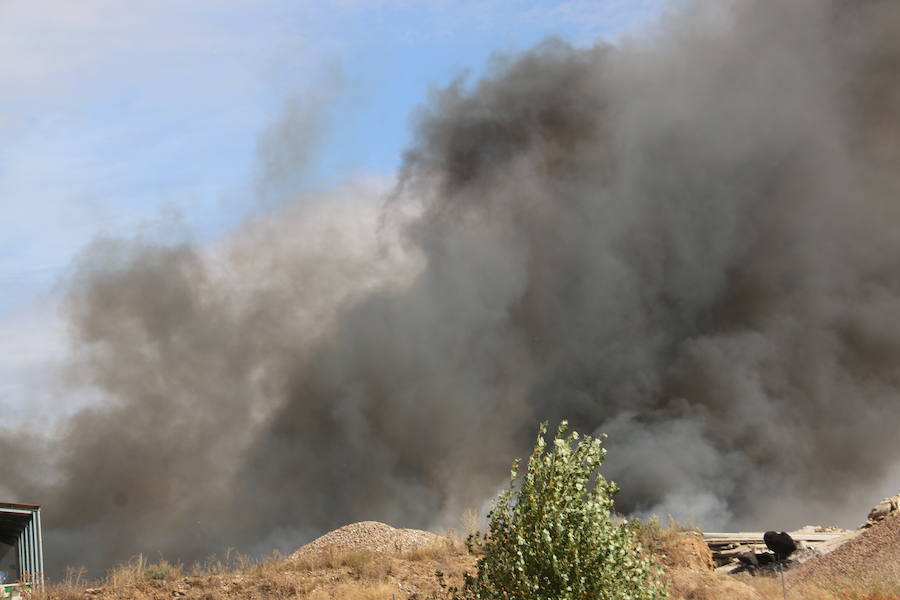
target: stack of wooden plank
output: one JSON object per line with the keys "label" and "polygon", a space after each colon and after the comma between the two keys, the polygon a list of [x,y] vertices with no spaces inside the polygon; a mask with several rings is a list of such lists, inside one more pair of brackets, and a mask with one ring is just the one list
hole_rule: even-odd
{"label": "stack of wooden plank", "polygon": [[[730,572],[740,568],[756,568],[774,563],[775,557],[767,548],[763,540],[764,532],[706,532],[702,535],[711,552],[714,563],[718,570]],[[817,531],[815,527],[807,527],[790,533],[798,546],[798,550],[792,562],[801,562],[806,558],[826,553],[852,537],[856,532],[831,528],[827,531]]]}

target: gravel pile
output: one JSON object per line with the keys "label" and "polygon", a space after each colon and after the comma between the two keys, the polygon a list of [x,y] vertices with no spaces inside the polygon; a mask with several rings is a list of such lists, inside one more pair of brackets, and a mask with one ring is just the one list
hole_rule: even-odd
{"label": "gravel pile", "polygon": [[869,584],[883,582],[900,582],[900,513],[895,513],[842,545],[829,554],[809,561],[791,571],[789,576],[792,583],[815,583],[826,585],[830,582],[851,578],[861,584]]}
{"label": "gravel pile", "polygon": [[412,529],[397,529],[383,523],[374,521],[365,521],[344,526],[326,534],[301,547],[290,558],[297,558],[324,550],[330,547],[342,550],[368,550],[387,553],[408,551],[420,546],[426,545],[438,541],[440,537],[427,531]]}

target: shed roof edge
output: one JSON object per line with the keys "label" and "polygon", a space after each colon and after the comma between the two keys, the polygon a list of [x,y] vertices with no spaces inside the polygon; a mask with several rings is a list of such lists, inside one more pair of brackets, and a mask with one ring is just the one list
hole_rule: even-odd
{"label": "shed roof edge", "polygon": [[0,502],[0,510],[5,509],[28,510],[38,510],[41,508],[40,505],[29,504],[15,503],[8,503]]}

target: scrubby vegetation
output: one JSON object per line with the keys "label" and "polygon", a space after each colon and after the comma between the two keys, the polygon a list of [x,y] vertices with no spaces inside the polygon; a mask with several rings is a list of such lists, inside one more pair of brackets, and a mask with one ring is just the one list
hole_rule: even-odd
{"label": "scrubby vegetation", "polygon": [[31,593],[31,600],[149,600],[163,598],[183,598],[187,600],[252,600],[294,598],[317,600],[374,600],[423,598],[439,589],[434,577],[435,569],[441,569],[449,580],[461,582],[465,571],[472,569],[475,559],[469,555],[462,540],[450,534],[429,545],[403,552],[375,552],[363,549],[340,549],[332,547],[295,559],[275,555],[259,562],[228,551],[223,558],[212,557],[205,562],[188,566],[165,561],[149,562],[140,556],[117,567],[100,580],[86,580],[80,571],[72,569],[64,580],[46,585],[44,590]]}
{"label": "scrubby vegetation", "polygon": [[613,520],[613,497],[617,491],[615,484],[605,479],[598,470],[606,455],[600,439],[569,432],[564,420],[548,448],[545,438],[547,423],[542,424],[526,470],[520,478],[518,460],[512,465],[510,487],[500,495],[489,515],[489,525],[487,534],[470,538],[470,544],[482,554],[477,563],[477,575],[467,577],[462,589],[446,586],[443,596],[456,599],[579,600],[628,599],[635,600],[654,600],[667,597],[661,571],[635,539],[632,526]]}
{"label": "scrubby vegetation", "polygon": [[[472,556],[457,536],[447,536],[434,543],[411,551],[382,553],[361,550],[328,548],[295,560],[277,556],[257,562],[231,552],[191,566],[161,561],[151,562],[139,557],[114,569],[99,581],[86,580],[82,571],[73,570],[61,581],[49,584],[44,591],[31,594],[30,600],[148,600],[167,598],[190,600],[251,600],[296,598],[306,600],[417,600],[443,593],[433,574],[440,570],[445,587],[462,587],[465,572],[474,573],[477,556]],[[697,534],[672,522],[665,524],[650,520],[633,524],[635,535],[645,549],[653,554],[665,568],[670,600],[782,600],[780,580],[768,577],[736,577],[715,573],[708,568],[690,567],[704,562],[702,554],[692,540]],[[848,580],[829,582],[823,588],[808,584],[788,587],[788,597],[806,600],[895,600],[900,597],[900,585],[885,582],[869,586]]]}

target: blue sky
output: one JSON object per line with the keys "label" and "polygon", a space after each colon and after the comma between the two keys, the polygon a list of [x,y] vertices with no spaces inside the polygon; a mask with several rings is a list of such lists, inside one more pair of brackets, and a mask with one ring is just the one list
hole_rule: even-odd
{"label": "blue sky", "polygon": [[[475,79],[493,53],[521,51],[551,34],[583,47],[601,38],[611,41],[638,29],[662,10],[664,0],[565,0],[554,2],[443,0],[340,0],[329,2],[263,0],[125,1],[0,0],[0,181],[0,412],[17,415],[51,405],[56,392],[49,375],[65,356],[65,330],[57,312],[61,281],[80,249],[97,235],[132,236],[161,229],[177,219],[180,233],[202,242],[221,236],[251,212],[296,193],[325,189],[359,176],[391,177],[410,138],[410,114],[435,89],[466,73]],[[260,188],[266,133],[289,107],[305,116],[297,134],[298,160],[289,188],[272,191]]]}

